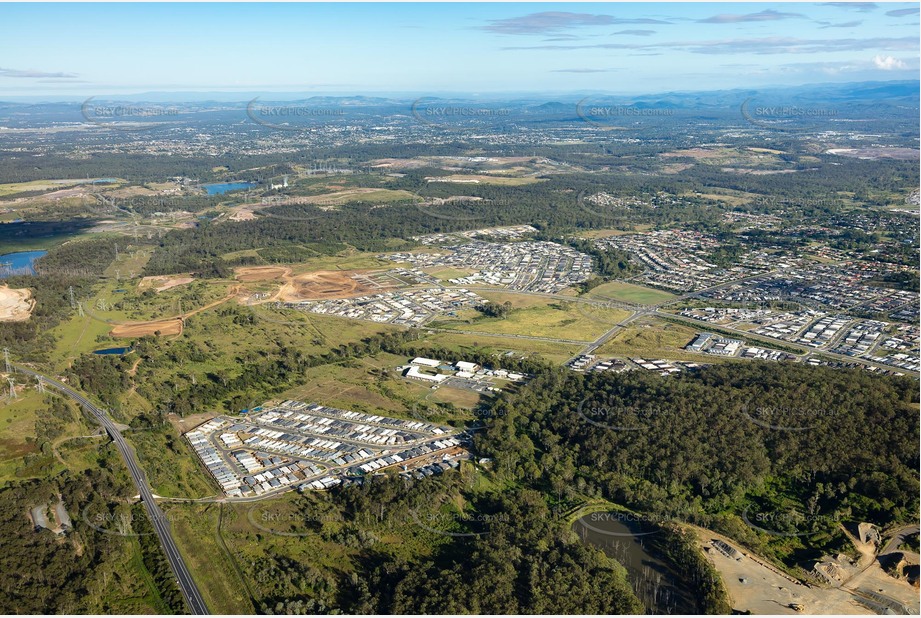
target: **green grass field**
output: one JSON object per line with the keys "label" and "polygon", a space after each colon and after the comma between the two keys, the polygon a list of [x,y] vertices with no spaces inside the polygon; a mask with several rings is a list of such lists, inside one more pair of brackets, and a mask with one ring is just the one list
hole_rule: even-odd
{"label": "green grass field", "polygon": [[347,255],[320,256],[301,263],[290,265],[294,274],[301,274],[321,270],[345,270],[368,269],[387,269],[392,268],[397,264],[391,261],[378,259],[376,253],[355,252]]}
{"label": "green grass field", "polygon": [[27,441],[28,436],[35,436],[35,421],[39,412],[45,407],[42,397],[33,389],[23,390],[15,401],[9,401],[5,395],[0,402],[0,462],[21,458],[38,450],[38,445],[33,442]]}
{"label": "green grass field", "polygon": [[461,278],[469,275],[476,271],[472,269],[442,268],[430,268],[428,269],[423,269],[426,273],[443,281],[446,281],[450,279]]}
{"label": "green grass field", "polygon": [[601,356],[610,355],[622,358],[629,357],[658,358],[699,362],[719,362],[723,358],[687,352],[683,349],[700,331],[693,328],[656,320],[652,318],[632,323],[599,348],[595,353]]}
{"label": "green grass field", "polygon": [[629,313],[621,310],[589,307],[579,303],[526,297],[521,295],[482,293],[485,298],[498,303],[511,302],[512,311],[505,318],[492,318],[470,312],[460,313],[457,320],[447,319],[433,322],[432,326],[468,331],[474,331],[493,334],[518,335],[589,342],[595,340],[614,324],[627,317]]}
{"label": "green grass field", "polygon": [[576,354],[582,346],[577,344],[563,344],[554,342],[491,336],[487,334],[477,335],[446,333],[442,332],[428,336],[426,340],[456,352],[458,358],[463,359],[466,352],[472,349],[481,349],[493,353],[502,354],[510,352],[518,356],[538,356],[550,362],[561,364]]}
{"label": "green grass field", "polygon": [[601,285],[591,290],[585,297],[603,300],[607,299],[646,305],[652,305],[673,300],[675,296],[667,292],[655,289],[619,281],[613,281]]}
{"label": "green grass field", "polygon": [[247,591],[247,582],[237,574],[234,556],[225,551],[221,545],[222,537],[218,537],[218,524],[221,506],[215,504],[197,505],[167,503],[163,508],[170,520],[174,537],[184,558],[192,573],[210,611],[217,614],[246,614],[255,612]]}

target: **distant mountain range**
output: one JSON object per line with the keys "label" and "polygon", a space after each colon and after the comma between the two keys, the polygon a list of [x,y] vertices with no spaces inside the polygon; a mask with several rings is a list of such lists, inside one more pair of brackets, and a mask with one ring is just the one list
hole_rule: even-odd
{"label": "distant mountain range", "polygon": [[[748,98],[757,98],[758,102],[792,105],[823,103],[886,103],[892,105],[918,106],[921,81],[905,81],[810,84],[798,86],[708,91],[685,91],[626,96],[600,92],[582,92],[567,94],[531,94],[515,93],[481,96],[462,94],[448,94],[422,97],[409,93],[396,93],[378,96],[315,94],[305,93],[227,92],[148,92],[129,95],[102,95],[93,97],[94,103],[119,102],[168,104],[191,104],[197,107],[238,108],[257,98],[260,105],[276,102],[308,102],[314,105],[333,105],[352,108],[402,106],[418,101],[420,105],[480,105],[486,107],[502,106],[514,109],[551,113],[564,108],[571,110],[573,104],[583,99],[592,103],[629,104],[641,107],[668,108],[726,108]],[[83,103],[87,98],[76,97],[33,96],[29,97],[1,97],[0,102],[6,104],[66,104]]]}

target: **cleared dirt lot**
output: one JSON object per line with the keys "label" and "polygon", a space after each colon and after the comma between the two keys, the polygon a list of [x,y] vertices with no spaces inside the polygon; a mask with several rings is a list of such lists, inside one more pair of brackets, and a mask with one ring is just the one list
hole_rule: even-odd
{"label": "cleared dirt lot", "polygon": [[[719,572],[729,593],[733,609],[739,611],[749,610],[752,614],[817,615],[841,614],[848,615],[873,615],[873,612],[856,602],[848,592],[837,588],[809,587],[772,568],[760,563],[729,538],[706,529],[693,526],[688,526],[697,534],[704,553]],[[720,539],[744,554],[740,561],[733,559],[714,549],[712,539]],[[798,612],[790,607],[793,602],[803,605],[803,611]]]}
{"label": "cleared dirt lot", "polygon": [[195,280],[190,276],[168,275],[164,276],[151,276],[143,277],[138,284],[139,289],[153,288],[157,292],[161,292],[174,287],[191,283]]}
{"label": "cleared dirt lot", "polygon": [[317,271],[290,278],[282,287],[279,293],[279,298],[284,301],[310,300],[344,298],[371,293],[376,290],[353,279],[351,275],[367,271]]}
{"label": "cleared dirt lot", "polygon": [[26,288],[22,289],[13,289],[3,286],[0,289],[0,321],[12,322],[13,321],[23,321],[28,320],[34,307],[35,303],[31,295],[31,290]]}
{"label": "cleared dirt lot", "polygon": [[235,278],[242,282],[255,282],[277,280],[282,280],[291,273],[289,268],[270,266],[256,266],[252,267],[242,267],[235,269],[236,274]]}
{"label": "cleared dirt lot", "polygon": [[181,334],[183,330],[183,320],[179,318],[171,318],[171,319],[143,322],[136,322],[125,324],[115,326],[110,332],[110,336],[118,338],[135,338],[147,335],[154,335],[159,332],[159,336],[177,335]]}
{"label": "cleared dirt lot", "polygon": [[295,302],[305,300],[316,300],[346,298],[373,293],[382,291],[380,287],[373,287],[365,282],[356,280],[351,276],[375,272],[367,270],[351,270],[333,271],[323,270],[294,275],[289,268],[270,266],[236,268],[236,279],[242,282],[256,282],[277,281],[280,285],[280,290],[267,300],[272,301]]}

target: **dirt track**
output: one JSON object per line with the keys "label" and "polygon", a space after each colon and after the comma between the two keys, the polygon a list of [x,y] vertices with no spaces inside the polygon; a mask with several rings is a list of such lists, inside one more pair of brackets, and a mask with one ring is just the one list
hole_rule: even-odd
{"label": "dirt track", "polygon": [[117,338],[135,338],[155,334],[159,331],[160,336],[181,335],[184,327],[184,320],[199,313],[228,301],[240,292],[240,286],[230,286],[228,294],[222,298],[197,309],[190,311],[178,316],[150,321],[127,322],[114,325],[114,328],[109,332],[110,336]]}

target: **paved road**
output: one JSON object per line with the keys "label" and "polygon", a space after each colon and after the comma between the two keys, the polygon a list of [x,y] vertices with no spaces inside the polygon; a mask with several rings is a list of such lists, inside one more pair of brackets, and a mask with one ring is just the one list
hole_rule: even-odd
{"label": "paved road", "polygon": [[[913,524],[899,528],[893,531],[891,537],[884,547],[878,552],[879,555],[883,555],[894,552],[903,551],[898,549],[899,546],[908,536],[919,533],[919,527],[917,524]],[[910,554],[914,552],[905,552]]]}
{"label": "paved road", "polygon": [[143,471],[138,464],[134,452],[107,413],[77,391],[56,380],[22,366],[14,366],[14,370],[30,376],[43,378],[45,385],[59,391],[78,402],[96,420],[103,426],[112,439],[124,459],[136,487],[147,510],[148,514],[181,590],[192,614],[199,615],[209,614],[207,607],[172,537],[168,520],[155,501]]}

